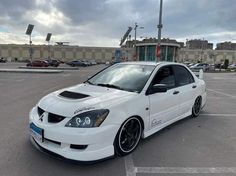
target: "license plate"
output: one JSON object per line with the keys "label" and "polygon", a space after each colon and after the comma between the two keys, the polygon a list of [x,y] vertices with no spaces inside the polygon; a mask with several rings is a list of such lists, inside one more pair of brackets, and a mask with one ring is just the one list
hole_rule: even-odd
{"label": "license plate", "polygon": [[30,123],[30,132],[31,136],[32,136],[37,140],[41,142],[43,142],[43,136],[44,132],[43,129],[42,129],[38,127],[33,123]]}

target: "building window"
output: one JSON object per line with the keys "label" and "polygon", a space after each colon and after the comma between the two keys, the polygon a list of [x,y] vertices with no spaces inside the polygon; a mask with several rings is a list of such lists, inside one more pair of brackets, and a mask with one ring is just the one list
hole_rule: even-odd
{"label": "building window", "polygon": [[156,46],[147,46],[146,60],[149,61],[155,61],[155,52]]}
{"label": "building window", "polygon": [[140,46],[139,49],[139,60],[141,61],[145,61],[145,46]]}
{"label": "building window", "polygon": [[167,61],[171,61],[170,62],[174,61],[173,57],[174,59],[174,47],[172,46],[168,46],[167,55]]}

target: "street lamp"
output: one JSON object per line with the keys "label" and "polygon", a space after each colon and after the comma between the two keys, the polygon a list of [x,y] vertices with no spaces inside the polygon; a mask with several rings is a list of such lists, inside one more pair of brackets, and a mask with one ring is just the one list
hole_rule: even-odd
{"label": "street lamp", "polygon": [[201,58],[201,64],[203,60],[203,50],[205,49],[207,49],[203,47],[204,38],[202,38],[201,45],[201,56],[200,60]]}
{"label": "street lamp", "polygon": [[159,19],[159,23],[157,27],[158,29],[158,43],[156,47],[156,50],[157,62],[159,62],[161,57],[161,30],[163,26],[162,21],[162,12],[163,0],[160,0],[160,4]]}
{"label": "street lamp", "polygon": [[32,63],[32,53],[33,55],[32,43],[31,36],[34,26],[35,25],[29,24],[27,30],[26,31],[26,35],[29,35],[29,43],[30,47],[29,49],[30,59]]}
{"label": "street lamp", "polygon": [[51,40],[52,33],[48,33],[46,39],[46,40],[48,43],[48,59],[51,60],[50,49],[50,38]]}
{"label": "street lamp", "polygon": [[[135,28],[134,26],[135,36],[134,42],[135,52],[135,56],[137,59],[137,50],[136,43],[137,31],[138,25],[136,21],[135,24]],[[139,29],[144,29],[144,27],[139,27]]]}

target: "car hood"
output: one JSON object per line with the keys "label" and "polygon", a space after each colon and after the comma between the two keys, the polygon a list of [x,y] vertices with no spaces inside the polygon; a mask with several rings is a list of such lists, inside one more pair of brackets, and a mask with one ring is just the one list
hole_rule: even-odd
{"label": "car hood", "polygon": [[98,86],[86,84],[80,84],[75,86],[67,88],[51,93],[44,97],[39,101],[38,106],[45,111],[67,117],[72,117],[80,113],[91,110],[96,109],[108,109],[129,100],[135,96],[137,96],[137,93],[131,92],[110,88]]}

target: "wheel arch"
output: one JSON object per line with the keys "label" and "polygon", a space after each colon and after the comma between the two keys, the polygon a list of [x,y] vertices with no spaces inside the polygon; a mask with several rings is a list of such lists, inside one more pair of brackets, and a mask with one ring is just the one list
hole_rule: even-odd
{"label": "wheel arch", "polygon": [[142,117],[138,115],[134,115],[130,116],[123,121],[120,126],[114,139],[113,143],[113,145],[119,132],[124,123],[129,119],[133,117],[135,117],[139,119],[141,124],[142,130],[141,138],[143,138],[144,128],[145,128],[144,121]]}
{"label": "wheel arch", "polygon": [[141,116],[137,115],[133,115],[131,116],[130,116],[123,121],[120,126],[118,130],[116,135],[115,136],[113,143],[115,154],[115,155],[119,156],[123,156],[114,148],[116,148],[115,145],[116,145],[116,141],[119,135],[119,133],[122,127],[127,121],[128,120],[135,117],[136,118],[140,121],[141,127],[141,131],[142,129],[140,139],[143,138],[144,132],[144,122]]}

